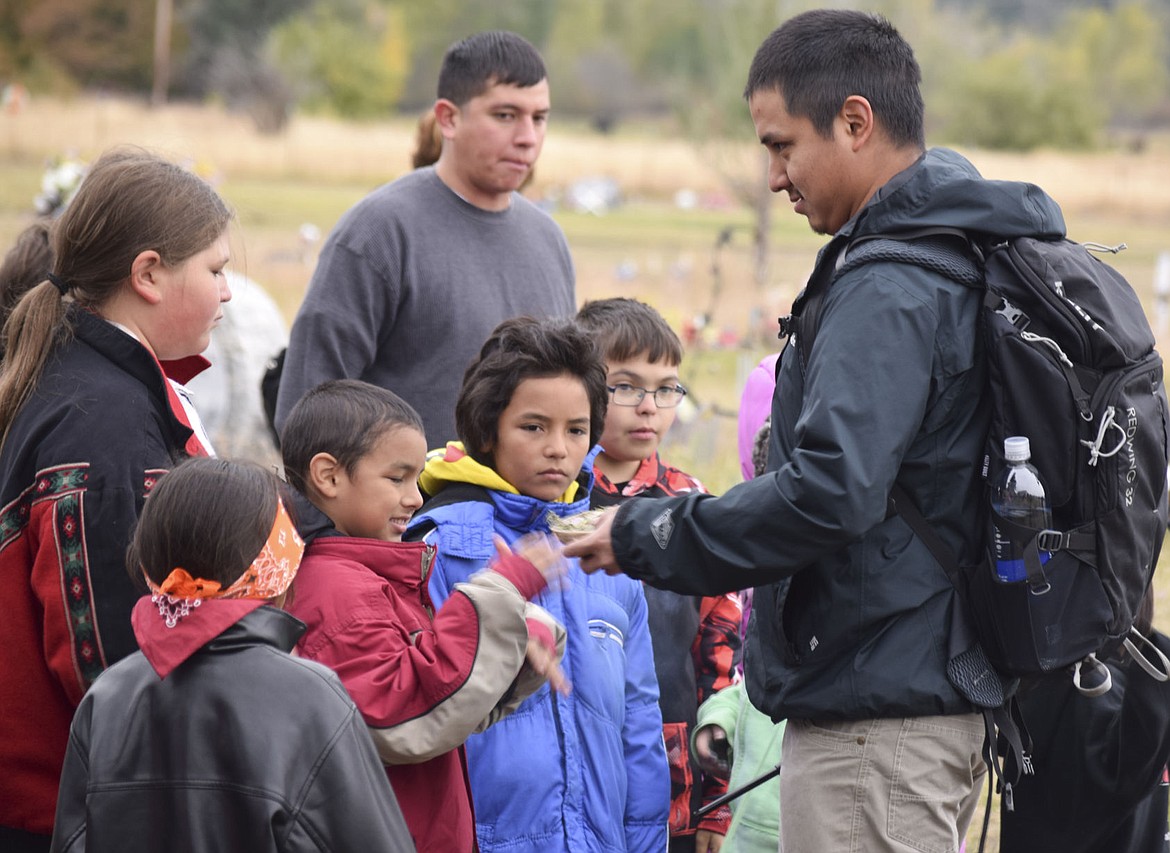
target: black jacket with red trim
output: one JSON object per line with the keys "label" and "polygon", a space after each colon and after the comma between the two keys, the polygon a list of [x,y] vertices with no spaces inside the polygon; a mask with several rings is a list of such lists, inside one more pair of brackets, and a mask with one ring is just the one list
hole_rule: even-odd
{"label": "black jacket with red trim", "polygon": [[125,552],[145,497],[159,475],[201,446],[171,404],[173,393],[155,357],[131,335],[76,305],[69,310],[74,336],[51,353],[32,396],[19,412],[0,451],[0,646],[0,827],[48,835],[52,830],[58,784],[71,718],[86,689],[106,667],[137,649],[130,625],[131,608],[143,592],[127,573]]}

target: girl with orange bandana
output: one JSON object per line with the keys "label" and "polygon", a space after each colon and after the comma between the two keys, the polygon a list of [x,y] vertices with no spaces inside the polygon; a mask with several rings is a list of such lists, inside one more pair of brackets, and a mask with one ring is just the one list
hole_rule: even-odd
{"label": "girl with orange bandana", "polygon": [[129,560],[151,589],[134,607],[131,621],[141,650],[106,671],[84,697],[73,722],[63,772],[52,845],[53,851],[143,851],[167,848],[194,851],[413,851],[412,843],[363,721],[335,674],[323,666],[288,655],[306,626],[281,609],[305,549],[289,516],[277,477],[256,465],[201,458],[180,465],[159,482],[147,504],[130,548]]}

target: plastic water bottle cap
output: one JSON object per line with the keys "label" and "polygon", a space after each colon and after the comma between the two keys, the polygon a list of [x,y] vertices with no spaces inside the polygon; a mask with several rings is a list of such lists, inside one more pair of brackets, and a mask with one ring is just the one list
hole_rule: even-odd
{"label": "plastic water bottle cap", "polygon": [[1030,443],[1028,438],[1023,436],[1011,436],[1004,439],[1004,451],[1006,460],[1011,462],[1027,461],[1030,457]]}

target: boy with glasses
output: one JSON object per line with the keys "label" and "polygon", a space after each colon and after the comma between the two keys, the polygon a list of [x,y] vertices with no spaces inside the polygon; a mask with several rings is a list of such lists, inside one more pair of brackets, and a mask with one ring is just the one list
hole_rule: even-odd
{"label": "boy with glasses", "polygon": [[[625,297],[585,302],[576,319],[594,338],[606,362],[609,399],[599,453],[594,462],[595,482],[590,501],[593,508],[612,506],[634,497],[672,496],[706,490],[697,479],[660,460],[658,444],[675,419],[677,407],[687,392],[678,379],[683,347],[675,333],[656,310],[645,304]],[[689,596],[644,586],[671,776],[670,853],[717,851],[731,817],[726,805],[700,820],[692,816],[695,809],[726,792],[726,781],[702,773],[689,757],[689,743],[700,702],[731,683],[740,647],[738,631],[743,610],[735,593],[707,597]]]}

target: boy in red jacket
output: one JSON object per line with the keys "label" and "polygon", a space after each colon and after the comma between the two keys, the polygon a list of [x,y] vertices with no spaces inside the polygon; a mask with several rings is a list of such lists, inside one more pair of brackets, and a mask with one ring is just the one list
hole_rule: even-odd
{"label": "boy in red jacket", "polygon": [[402,533],[422,501],[416,482],[427,453],[421,422],[415,410],[388,390],[357,380],[333,380],[316,387],[297,403],[284,425],[281,442],[286,477],[312,504],[297,510],[310,519],[300,527],[308,545],[288,610],[309,626],[297,649],[302,656],[335,669],[366,721],[419,851],[473,851],[475,832],[462,743],[512,710],[546,680],[562,691],[569,689],[557,665],[564,648],[564,628],[528,600],[541,591],[560,563],[558,550],[542,536],[523,541],[515,554],[499,544],[499,558],[490,568],[461,585],[436,613],[426,589],[435,549],[423,543],[401,542]]}

